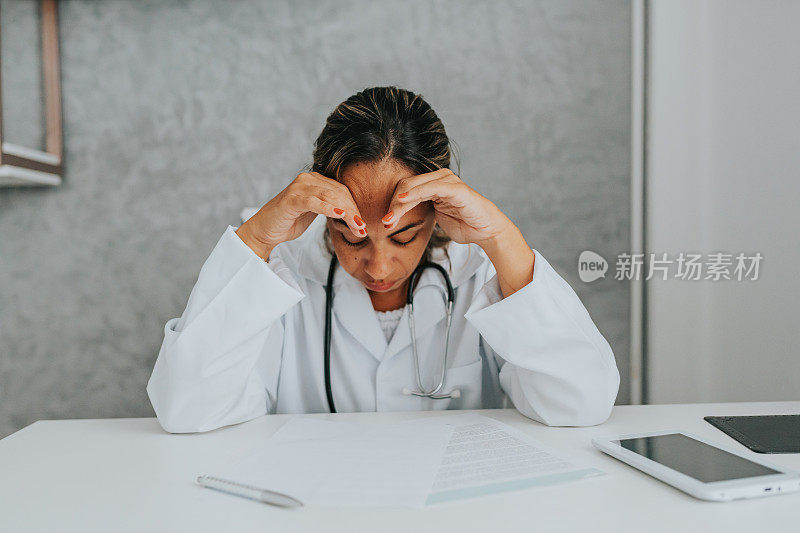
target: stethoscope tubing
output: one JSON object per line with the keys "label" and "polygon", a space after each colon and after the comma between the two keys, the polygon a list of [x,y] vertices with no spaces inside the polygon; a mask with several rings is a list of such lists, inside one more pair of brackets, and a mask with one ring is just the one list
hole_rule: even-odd
{"label": "stethoscope tubing", "polygon": [[324,340],[324,369],[325,387],[327,400],[331,413],[336,413],[336,411],[332,393],[330,356],[331,352],[331,333],[333,288],[334,275],[338,262],[338,258],[334,252],[330,265],[327,278],[326,293],[326,310]]}
{"label": "stethoscope tubing", "polygon": [[[403,389],[403,393],[420,397],[426,397],[432,399],[439,399],[456,398],[460,396],[459,390],[444,394],[436,394],[444,387],[450,333],[455,296],[455,292],[448,273],[441,265],[431,262],[423,262],[418,265],[410,277],[406,298],[406,303],[409,307],[409,323],[416,374],[418,390],[414,391]],[[434,268],[440,272],[446,284],[445,302],[447,314],[445,349],[439,383],[430,392],[423,389],[420,371],[420,364],[416,341],[413,305],[413,291],[418,278],[426,268]],[[331,347],[333,284],[334,276],[338,262],[338,257],[333,253],[328,272],[326,290],[326,308],[324,342],[324,372],[326,396],[329,407],[331,413],[336,413],[335,404],[333,398],[331,380],[331,363],[330,359]]]}

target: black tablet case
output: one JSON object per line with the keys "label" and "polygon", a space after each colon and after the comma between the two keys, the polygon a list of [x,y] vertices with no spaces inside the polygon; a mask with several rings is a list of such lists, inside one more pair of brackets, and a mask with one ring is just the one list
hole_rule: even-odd
{"label": "black tablet case", "polygon": [[753,451],[759,453],[800,453],[800,415],[764,415],[762,416],[706,416],[704,419]]}

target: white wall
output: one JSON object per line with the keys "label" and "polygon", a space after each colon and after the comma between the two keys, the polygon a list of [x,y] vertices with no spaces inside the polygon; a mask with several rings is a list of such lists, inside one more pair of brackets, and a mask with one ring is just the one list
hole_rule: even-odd
{"label": "white wall", "polygon": [[646,227],[647,249],[654,252],[760,252],[764,256],[758,281],[648,281],[647,286],[647,370],[650,403],[800,399],[800,322],[797,303],[800,298],[800,30],[800,2],[655,0],[650,5]]}

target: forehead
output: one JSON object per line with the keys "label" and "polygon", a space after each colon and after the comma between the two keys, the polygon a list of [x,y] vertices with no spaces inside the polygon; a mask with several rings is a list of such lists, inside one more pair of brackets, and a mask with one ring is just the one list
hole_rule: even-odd
{"label": "forehead", "polygon": [[384,216],[394,194],[397,184],[401,179],[415,175],[409,168],[395,160],[389,159],[374,163],[355,163],[345,168],[341,176],[341,182],[350,190],[351,194],[363,217],[367,219],[378,219]]}

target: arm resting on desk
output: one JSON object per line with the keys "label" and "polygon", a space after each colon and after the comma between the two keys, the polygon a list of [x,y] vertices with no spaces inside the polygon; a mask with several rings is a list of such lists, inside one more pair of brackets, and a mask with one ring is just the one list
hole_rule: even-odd
{"label": "arm resting on desk", "polygon": [[237,236],[232,227],[228,227],[202,268],[183,315],[166,322],[164,339],[147,387],[149,397],[161,425],[167,432],[180,433],[206,431],[252,419],[268,412],[275,399],[281,362],[284,314],[305,296],[276,251],[267,263],[253,253]]}
{"label": "arm resting on desk", "polygon": [[575,292],[537,250],[532,282],[503,299],[494,267],[489,266],[485,277],[489,278],[464,316],[482,335],[482,347],[487,355],[494,354],[500,367],[500,384],[517,409],[526,416],[550,426],[584,426],[600,424],[608,418],[617,395],[620,379],[613,352],[608,343],[598,330]]}

